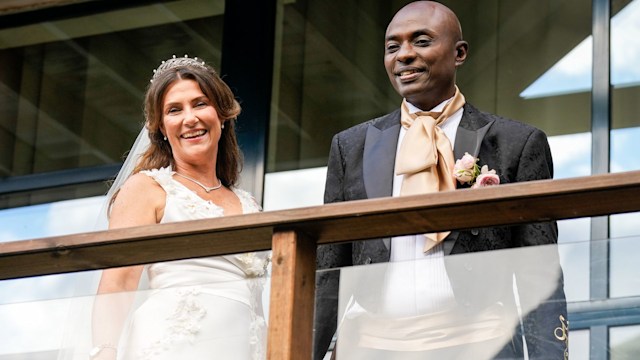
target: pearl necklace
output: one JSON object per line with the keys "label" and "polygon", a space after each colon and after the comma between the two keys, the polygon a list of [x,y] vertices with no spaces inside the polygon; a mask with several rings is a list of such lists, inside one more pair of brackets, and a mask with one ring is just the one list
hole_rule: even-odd
{"label": "pearl necklace", "polygon": [[212,187],[208,187],[196,180],[185,175],[176,172],[175,174],[177,175],[193,182],[201,187],[208,193],[214,190],[220,189],[222,186],[221,180],[219,178],[218,181],[218,185]]}

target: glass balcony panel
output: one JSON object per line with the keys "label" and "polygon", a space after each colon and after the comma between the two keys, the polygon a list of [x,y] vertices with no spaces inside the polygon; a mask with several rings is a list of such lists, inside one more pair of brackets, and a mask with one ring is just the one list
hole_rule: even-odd
{"label": "glass balcony panel", "polygon": [[568,301],[583,301],[589,299],[590,282],[589,275],[590,270],[589,266],[590,262],[590,247],[588,241],[591,236],[590,232],[591,218],[578,218],[558,221],[558,243],[563,245],[558,248],[565,279],[565,292]]}
{"label": "glass balcony panel", "polygon": [[[88,355],[94,346],[92,338],[96,331],[120,333],[117,349],[118,357],[141,359],[146,355],[178,356],[172,358],[195,359],[210,358],[211,354],[225,355],[229,358],[250,359],[254,351],[258,359],[265,359],[270,277],[266,276],[244,280],[196,283],[188,286],[169,286],[157,289],[141,289],[137,291],[97,295],[66,297],[53,299],[7,303],[3,297],[0,306],[0,359],[89,359]],[[125,308],[123,322],[118,321],[117,313],[120,308]],[[94,306],[102,306],[103,312],[95,310]],[[176,349],[180,349],[178,353],[170,353]]]}
{"label": "glass balcony panel", "polygon": [[637,359],[640,354],[640,325],[634,325],[632,326],[627,326],[613,327],[609,329],[610,345],[610,360],[626,360]]}
{"label": "glass balcony panel", "polygon": [[[631,353],[635,359],[640,351],[630,347],[638,333],[637,326],[640,310],[640,277],[632,261],[640,256],[638,238],[618,238],[604,241],[611,247],[611,278],[612,298],[595,302],[589,300],[589,251],[592,241],[582,240],[554,245],[537,246],[434,257],[413,261],[390,262],[340,268],[339,281],[336,351],[338,359],[415,359],[424,357],[490,359],[509,350],[516,338],[522,340],[522,330],[528,347],[539,349],[559,345],[569,328],[571,359],[589,359],[590,327],[599,325],[618,326],[622,324],[635,326],[611,329],[611,333],[626,341],[611,342],[611,355],[624,360]],[[557,310],[562,308],[557,279],[563,272],[568,314],[562,321]],[[553,331],[553,335],[528,332],[535,322]],[[627,296],[623,299],[613,299],[614,296]],[[584,258],[576,264],[575,258]]]}
{"label": "glass balcony panel", "polygon": [[[341,269],[338,322],[337,353],[339,359],[413,359],[417,356],[448,359],[459,358],[490,359],[499,354],[511,354],[514,339],[522,339],[521,316],[529,320],[524,328],[543,322],[544,329],[555,334],[543,334],[543,328],[529,339],[529,347],[565,347],[567,320],[562,313],[563,305],[559,280],[562,276],[558,261],[558,250],[556,246],[537,246],[496,251],[429,257],[423,260],[385,263]],[[514,290],[514,272],[516,277]]]}
{"label": "glass balcony panel", "polygon": [[[583,270],[572,267],[572,258],[582,257],[592,243],[588,241],[565,242],[557,246],[540,246],[437,257],[427,260],[372,264],[318,272],[336,274],[340,279],[337,349],[338,359],[391,358],[389,350],[361,348],[379,337],[383,340],[374,342],[392,348],[397,338],[384,338],[386,327],[392,327],[395,333],[401,330],[407,317],[416,331],[407,333],[399,340],[414,339],[413,346],[438,347],[438,342],[420,341],[420,334],[443,335],[442,328],[467,335],[490,338],[488,342],[480,341],[469,348],[468,344],[447,346],[438,355],[466,354],[473,350],[473,359],[489,358],[518,332],[521,316],[554,303],[548,301],[559,270],[548,260],[558,256],[564,275],[564,289],[567,295],[571,359],[586,359],[589,355],[589,327],[603,325],[609,326],[611,340],[608,346],[612,359],[636,358],[640,353],[633,346],[640,316],[639,278],[634,261],[640,254],[637,237],[606,240],[611,250],[611,299],[595,301],[571,297],[576,293],[584,293],[584,277],[578,277]],[[0,317],[3,325],[0,329],[0,359],[55,359],[59,356],[73,354],[85,356],[91,345],[88,341],[91,309],[97,298],[109,303],[116,299],[133,299],[134,307],[151,308],[156,300],[181,294],[189,296],[205,285],[154,290],[141,290],[135,293],[94,296],[99,271],[64,275],[57,281],[50,281],[51,277],[38,277],[0,282]],[[504,273],[526,273],[528,269],[535,269],[541,276],[505,282]],[[270,278],[266,278],[262,284],[265,288],[261,297],[264,304],[261,308],[267,319]],[[438,273],[445,275],[443,284],[432,281],[422,284],[422,279]],[[229,282],[215,285],[249,287],[252,282]],[[424,316],[432,321],[442,321],[435,329],[431,322],[423,326],[417,321]],[[404,350],[394,358],[406,359],[409,353]],[[196,305],[189,313],[199,314]],[[483,331],[475,335],[477,327]],[[57,289],[57,294],[46,290]],[[84,336],[74,335],[79,330]]]}
{"label": "glass balcony panel", "polygon": [[610,242],[610,268],[609,287],[610,297],[615,298],[640,296],[640,267],[638,264],[638,259],[640,255],[640,237],[632,237],[618,238]]}
{"label": "glass balcony panel", "polygon": [[589,359],[590,353],[589,348],[590,350],[590,332],[588,329],[582,330],[575,330],[571,329],[570,334],[569,349],[570,359]]}

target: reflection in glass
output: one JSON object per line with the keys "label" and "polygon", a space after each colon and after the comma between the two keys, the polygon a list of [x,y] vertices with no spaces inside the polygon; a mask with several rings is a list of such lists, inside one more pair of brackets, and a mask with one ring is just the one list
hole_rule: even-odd
{"label": "reflection in glass", "polygon": [[575,133],[575,134],[551,136],[548,139],[552,154],[554,166],[554,179],[558,179],[583,176],[587,176],[591,174],[591,133]]}
{"label": "reflection in glass", "polygon": [[[610,267],[609,290],[611,298],[635,296],[640,296],[640,266],[638,266],[638,260],[640,257],[640,238],[636,237],[627,237],[623,238],[612,238],[610,245]],[[635,226],[637,227],[637,222],[634,222]]]}
{"label": "reflection in glass", "polygon": [[[327,1],[301,0],[280,2],[282,16],[277,27],[275,52],[273,108],[270,125],[267,173],[326,165],[332,136],[341,130],[387,113],[399,107],[401,100],[391,86],[382,63],[384,31],[394,12],[402,4],[364,2],[355,0]],[[589,132],[590,99],[588,94],[533,100],[525,100],[518,96],[519,91],[591,33],[590,0],[576,0],[561,2],[528,0],[516,2],[498,1],[477,1],[469,3],[445,1],[457,14],[470,47],[469,57],[458,71],[457,82],[468,101],[481,109],[528,123],[544,130],[549,136]]]}
{"label": "reflection in glass", "polygon": [[[0,29],[0,68],[13,70],[0,72],[0,143],[4,147],[0,154],[0,177],[25,175],[119,163],[140,130],[143,120],[142,97],[153,70],[160,62],[173,54],[199,56],[218,69],[220,65],[224,0],[181,0],[134,7],[4,29]],[[51,190],[40,196],[0,199],[0,207],[12,207],[105,193],[104,187],[95,187],[85,191],[71,190],[57,194]]]}
{"label": "reflection in glass", "polygon": [[[638,61],[640,57],[640,24],[637,20],[640,16],[640,0],[633,0],[611,18],[611,81],[614,88],[632,87],[640,85],[640,65]],[[588,36],[547,71],[519,94],[523,98],[528,99],[590,91],[591,87],[592,55],[593,36]]]}
{"label": "reflection in glass", "polygon": [[640,353],[640,326],[636,325],[632,326],[627,326],[613,327],[609,329],[610,345],[610,360],[628,360],[637,359]]}
{"label": "reflection in glass", "polygon": [[575,330],[571,329],[570,332],[569,349],[570,359],[574,359],[578,360],[585,359],[589,359],[590,350],[590,340],[589,342],[590,330]]}
{"label": "reflection in glass", "polygon": [[[161,354],[171,347],[183,346],[185,353],[206,349],[204,354],[184,357],[190,359],[204,359],[215,353],[223,358],[254,359],[249,354],[255,350],[256,359],[263,359],[266,342],[266,324],[263,316],[268,308],[268,291],[262,292],[263,287],[269,285],[269,278],[260,277],[242,281],[219,282],[215,284],[204,283],[186,287],[170,286],[160,289],[123,293],[116,293],[97,296],[83,296],[8,304],[0,304],[0,316],[2,323],[0,330],[0,358],[22,359],[35,358],[36,354],[47,359],[86,359],[93,346],[91,338],[93,305],[97,301],[114,304],[123,301],[133,301],[133,308],[123,329],[118,351],[122,355],[131,344],[136,341],[151,342],[150,353]],[[144,320],[145,331],[140,339],[133,336],[131,322]],[[227,298],[229,294],[239,297],[245,293],[256,294],[256,299],[239,300]],[[99,324],[103,329],[115,324],[108,322]],[[130,358],[142,359],[144,354],[138,354]],[[166,315],[166,309],[171,309],[170,313]]]}
{"label": "reflection in glass", "polygon": [[[498,354],[505,357],[514,352],[513,341],[521,341],[521,317],[525,320],[524,333],[529,348],[541,354],[562,354],[568,340],[568,324],[564,308],[564,300],[558,288],[561,269],[556,262],[557,246],[533,246],[523,248],[491,251],[435,257],[417,261],[394,262],[341,268],[340,279],[337,351],[338,359],[413,359],[422,358],[455,359],[491,359]],[[443,271],[447,279],[446,284],[422,288],[416,284]],[[517,291],[513,287],[513,272],[517,278]],[[446,293],[434,289],[448,289],[452,290]]]}
{"label": "reflection in glass", "polygon": [[277,107],[271,119],[267,172],[322,166],[326,165],[331,137],[340,130],[384,113],[389,109],[399,106],[400,101],[392,90],[382,64],[383,37],[386,24],[392,13],[391,7],[375,2],[366,2],[354,0],[328,1],[299,0],[294,2],[282,1],[281,32],[276,34],[280,48],[276,49],[276,61],[274,67],[275,91],[274,100]]}
{"label": "reflection in glass", "polygon": [[584,219],[579,219],[563,221],[558,223],[559,229],[559,243],[563,245],[558,247],[558,251],[560,255],[560,262],[563,270],[565,282],[565,292],[567,301],[571,302],[578,301],[585,301],[589,300],[590,280],[590,252],[589,233],[585,239],[578,240],[577,238],[570,242],[562,239],[571,238],[571,229],[579,228],[581,233],[589,230],[590,219],[586,218]]}
{"label": "reflection in glass", "polygon": [[[637,155],[640,154],[640,142],[637,140],[640,139],[640,127],[629,127],[611,130],[611,172],[622,172],[627,171],[640,170],[640,157]],[[637,119],[637,114],[627,114],[625,115],[633,117],[636,123],[640,123],[640,119]]]}

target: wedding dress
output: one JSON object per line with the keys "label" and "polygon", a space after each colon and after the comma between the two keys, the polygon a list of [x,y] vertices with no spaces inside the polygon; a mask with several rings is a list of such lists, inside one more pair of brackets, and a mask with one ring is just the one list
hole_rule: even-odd
{"label": "wedding dress", "polygon": [[[266,326],[262,309],[262,288],[270,252],[262,252],[155,263],[146,267],[151,292],[147,299],[135,310],[120,342],[117,359],[157,360],[166,359],[265,359]],[[223,216],[223,209],[212,202],[203,199],[173,178],[173,172],[169,167],[142,172],[155,180],[166,191],[166,201],[164,213],[161,223],[219,217]],[[234,192],[241,201],[243,214],[256,212],[261,210],[254,199],[245,191],[233,188]]]}
{"label": "wedding dress", "polygon": [[[173,360],[178,359],[261,360],[266,358],[266,324],[263,314],[262,292],[270,257],[270,251],[188,259],[146,265],[138,291],[96,295],[113,303],[136,298],[122,331],[117,346],[117,360]],[[162,223],[220,217],[224,216],[223,209],[210,201],[205,200],[173,178],[174,173],[169,167],[142,172],[155,180],[166,191],[166,201]],[[58,360],[87,360],[92,346],[92,310],[95,296],[80,296],[70,300],[69,318],[65,323]],[[231,188],[241,202],[243,214],[258,212],[260,208],[251,195],[242,189]],[[107,327],[113,324],[94,324],[93,327]]]}

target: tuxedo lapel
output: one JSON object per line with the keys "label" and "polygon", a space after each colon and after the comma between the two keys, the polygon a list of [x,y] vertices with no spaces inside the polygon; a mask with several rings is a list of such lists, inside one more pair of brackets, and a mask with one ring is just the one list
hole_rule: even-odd
{"label": "tuxedo lapel", "polygon": [[396,149],[400,130],[399,111],[395,111],[371,123],[368,127],[365,140],[363,158],[363,177],[365,189],[368,198],[374,198],[391,196],[392,194]]}
{"label": "tuxedo lapel", "polygon": [[[367,198],[374,198],[392,196],[395,159],[400,129],[400,109],[393,112],[374,121],[368,126],[365,139],[363,155],[363,180]],[[467,152],[478,158],[483,138],[487,133],[494,121],[485,117],[474,107],[467,103],[464,107],[464,113],[457,131],[454,149],[454,158],[459,159]],[[444,248],[445,254],[450,254],[459,235],[459,231],[454,231],[445,239]],[[389,250],[389,239],[385,239],[385,245]]]}
{"label": "tuxedo lapel", "polygon": [[[367,198],[375,198],[392,196],[396,149],[400,130],[400,109],[373,121],[368,127],[365,139],[363,155],[363,181]],[[381,240],[386,250],[387,261],[391,247],[389,238],[385,238]]]}
{"label": "tuxedo lapel", "polygon": [[[483,139],[494,122],[494,120],[483,117],[479,111],[474,107],[467,103],[464,107],[462,118],[456,132],[454,151],[455,159],[461,159],[466,152],[476,158],[478,157]],[[445,239],[443,246],[444,253],[449,256],[460,233],[457,231],[452,231]]]}
{"label": "tuxedo lapel", "polygon": [[464,107],[464,111],[463,116],[457,130],[454,148],[454,153],[455,159],[461,159],[466,152],[477,158],[479,154],[482,141],[484,137],[494,122],[494,120],[485,118],[471,105],[467,103]]}

